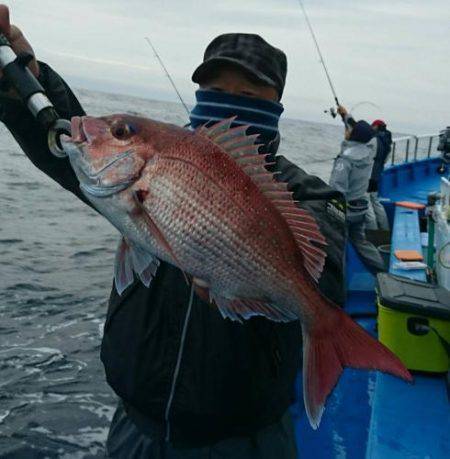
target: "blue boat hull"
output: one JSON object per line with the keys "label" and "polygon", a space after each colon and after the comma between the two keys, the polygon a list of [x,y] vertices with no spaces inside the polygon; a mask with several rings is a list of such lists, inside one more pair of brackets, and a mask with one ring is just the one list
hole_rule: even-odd
{"label": "blue boat hull", "polygon": [[[328,400],[320,427],[316,432],[309,426],[303,407],[300,376],[297,385],[297,402],[291,407],[300,458],[316,459],[345,458],[351,459],[372,458],[382,459],[427,458],[443,459],[450,457],[450,407],[444,375],[432,376],[416,374],[414,386],[401,380],[378,372],[346,369]],[[380,196],[388,200],[385,204],[390,221],[394,221],[394,202],[399,201],[411,201],[425,203],[429,193],[439,189],[440,175],[437,171],[442,162],[438,157],[394,166],[385,170],[380,185]],[[372,334],[376,334],[375,279],[365,268],[350,243],[347,248],[346,261],[348,294],[345,308],[348,313]]]}

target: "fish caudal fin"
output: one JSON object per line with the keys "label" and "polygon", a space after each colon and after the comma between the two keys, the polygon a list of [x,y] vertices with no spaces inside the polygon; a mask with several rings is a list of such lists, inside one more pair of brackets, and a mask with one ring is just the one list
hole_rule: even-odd
{"label": "fish caudal fin", "polygon": [[310,329],[303,328],[303,393],[306,412],[311,425],[315,430],[319,425],[326,399],[336,384],[340,375],[345,367],[364,369],[374,369],[389,373],[408,381],[412,381],[412,377],[399,358],[357,324],[340,309],[332,306],[322,297],[321,302],[326,304],[326,317]]}
{"label": "fish caudal fin", "polygon": [[134,282],[134,272],[138,274],[143,284],[148,288],[154,276],[159,265],[159,260],[140,248],[129,243],[122,237],[116,252],[114,272],[114,282],[119,295],[129,286]]}

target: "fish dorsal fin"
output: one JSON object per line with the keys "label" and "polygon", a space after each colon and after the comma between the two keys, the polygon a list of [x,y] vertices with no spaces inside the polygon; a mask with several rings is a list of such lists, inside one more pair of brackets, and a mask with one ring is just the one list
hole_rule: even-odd
{"label": "fish dorsal fin", "polygon": [[317,283],[325,265],[326,252],[313,244],[328,245],[314,217],[306,210],[299,207],[293,199],[293,193],[288,191],[288,184],[275,179],[275,173],[269,172],[265,167],[270,164],[266,160],[267,155],[259,154],[259,145],[255,143],[258,135],[245,135],[249,126],[231,127],[235,117],[218,122],[210,127],[202,126],[195,131],[199,134],[206,137],[216,144],[231,157],[252,180],[266,197],[270,199],[289,225],[298,246],[303,255],[305,269]]}

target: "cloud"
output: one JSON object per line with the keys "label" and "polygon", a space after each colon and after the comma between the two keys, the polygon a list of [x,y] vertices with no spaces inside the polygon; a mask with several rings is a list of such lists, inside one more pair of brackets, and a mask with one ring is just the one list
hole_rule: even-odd
{"label": "cloud", "polygon": [[128,62],[118,61],[110,59],[105,59],[96,57],[94,58],[88,57],[84,55],[79,55],[75,54],[56,51],[41,48],[40,51],[42,53],[65,58],[73,60],[83,61],[89,63],[97,64],[109,67],[110,66],[115,66],[124,67],[128,69],[136,70],[140,70],[148,72],[154,73],[154,68],[150,67],[151,66],[133,64]]}
{"label": "cloud", "polygon": [[[322,110],[332,104],[332,97],[297,0],[229,0],[218,4],[207,0],[77,0],[41,0],[37,3],[26,0],[10,0],[12,17],[23,29],[39,53],[63,75],[69,75],[75,81],[94,81],[97,88],[102,78],[108,81],[109,88],[155,97],[170,93],[170,86],[144,39],[146,35],[150,36],[184,97],[191,102],[195,87],[190,80],[192,71],[202,59],[205,46],[216,34],[233,31],[257,32],[287,53],[289,62],[289,71],[284,100],[287,116],[329,122]],[[389,120],[397,131],[436,131],[448,123],[450,92],[448,81],[450,70],[447,47],[450,40],[450,9],[448,0],[398,0],[394,2],[366,0],[303,0],[317,35],[340,99],[350,106],[367,99],[381,107],[380,116]]]}

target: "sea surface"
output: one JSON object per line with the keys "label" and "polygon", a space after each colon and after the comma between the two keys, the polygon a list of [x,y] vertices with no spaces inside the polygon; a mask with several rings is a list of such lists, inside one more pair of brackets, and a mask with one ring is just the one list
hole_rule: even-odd
{"label": "sea surface", "polygon": [[[99,353],[108,298],[112,283],[114,249],[118,240],[118,233],[108,222],[46,176],[29,161],[4,126],[0,124],[0,458],[86,458],[103,457],[108,427],[115,409],[116,397],[106,383]],[[327,180],[342,137],[342,128],[337,120],[334,125],[291,120],[281,122],[282,144],[280,152],[307,171]],[[180,105],[124,96],[78,90],[77,94],[87,113],[97,115],[122,112],[138,114],[181,125],[186,124],[186,114]]]}

